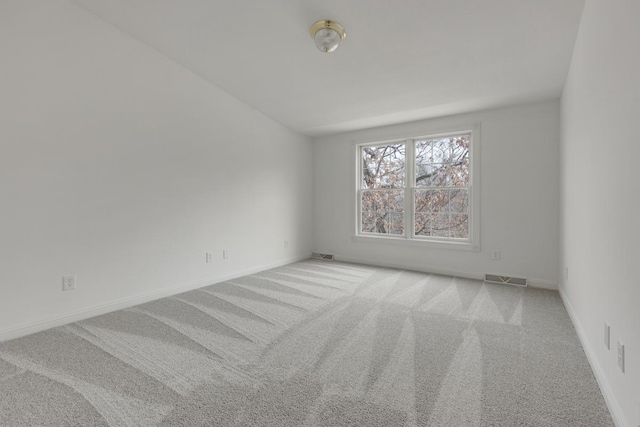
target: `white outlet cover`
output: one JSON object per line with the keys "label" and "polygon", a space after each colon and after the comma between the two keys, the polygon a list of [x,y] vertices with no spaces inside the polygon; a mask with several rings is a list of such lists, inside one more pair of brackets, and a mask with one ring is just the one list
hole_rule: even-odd
{"label": "white outlet cover", "polygon": [[72,290],[76,288],[76,277],[73,275],[69,275],[67,276],[63,276],[62,281],[62,289],[63,291],[67,291]]}

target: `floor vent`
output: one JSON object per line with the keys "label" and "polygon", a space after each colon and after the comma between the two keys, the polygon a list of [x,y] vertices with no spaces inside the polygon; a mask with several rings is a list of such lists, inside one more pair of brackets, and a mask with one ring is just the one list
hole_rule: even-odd
{"label": "floor vent", "polygon": [[500,284],[505,284],[518,286],[525,287],[527,286],[527,279],[523,278],[519,278],[504,276],[495,275],[489,274],[485,274],[485,282],[495,283]]}
{"label": "floor vent", "polygon": [[334,258],[335,257],[331,254],[328,254],[312,253],[312,258],[316,259],[329,260],[333,260]]}

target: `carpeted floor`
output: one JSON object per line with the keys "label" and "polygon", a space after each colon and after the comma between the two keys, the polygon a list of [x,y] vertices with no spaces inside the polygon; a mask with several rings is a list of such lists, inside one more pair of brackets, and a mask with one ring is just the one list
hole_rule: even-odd
{"label": "carpeted floor", "polygon": [[342,263],[308,260],[167,298],[0,344],[0,425],[9,426],[439,426],[613,426],[611,418],[569,318],[557,292],[482,283],[478,281]]}

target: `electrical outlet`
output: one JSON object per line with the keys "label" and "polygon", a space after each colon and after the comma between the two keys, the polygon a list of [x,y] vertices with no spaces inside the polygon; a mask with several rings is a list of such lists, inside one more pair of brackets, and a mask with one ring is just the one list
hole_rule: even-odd
{"label": "electrical outlet", "polygon": [[605,321],[604,326],[604,342],[605,346],[609,351],[610,349],[610,327]]}
{"label": "electrical outlet", "polygon": [[224,249],[223,252],[223,259],[228,259],[229,257],[229,252],[231,252],[227,249]]}
{"label": "electrical outlet", "polygon": [[205,261],[207,263],[211,263],[213,259],[213,254],[209,252],[206,252]]}
{"label": "electrical outlet", "polygon": [[69,275],[67,276],[63,276],[62,283],[62,289],[63,291],[67,291],[76,289],[76,277],[73,275]]}
{"label": "electrical outlet", "polygon": [[492,249],[491,252],[491,259],[494,260],[499,260],[501,257],[501,253],[499,249]]}
{"label": "electrical outlet", "polygon": [[289,246],[289,242],[288,240],[284,240],[284,248],[288,248]]}
{"label": "electrical outlet", "polygon": [[624,344],[619,341],[617,343],[618,349],[617,360],[619,368],[620,368],[623,373],[625,372],[625,368],[624,363],[625,365],[624,350]]}

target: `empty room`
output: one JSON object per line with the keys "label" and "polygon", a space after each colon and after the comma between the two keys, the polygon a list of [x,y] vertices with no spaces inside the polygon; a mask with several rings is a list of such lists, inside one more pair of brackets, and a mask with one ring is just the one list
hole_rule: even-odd
{"label": "empty room", "polygon": [[0,426],[408,426],[613,426],[640,427],[640,278],[633,268],[640,259],[640,193],[638,120],[640,116],[640,2],[636,0],[277,0],[0,0]]}

